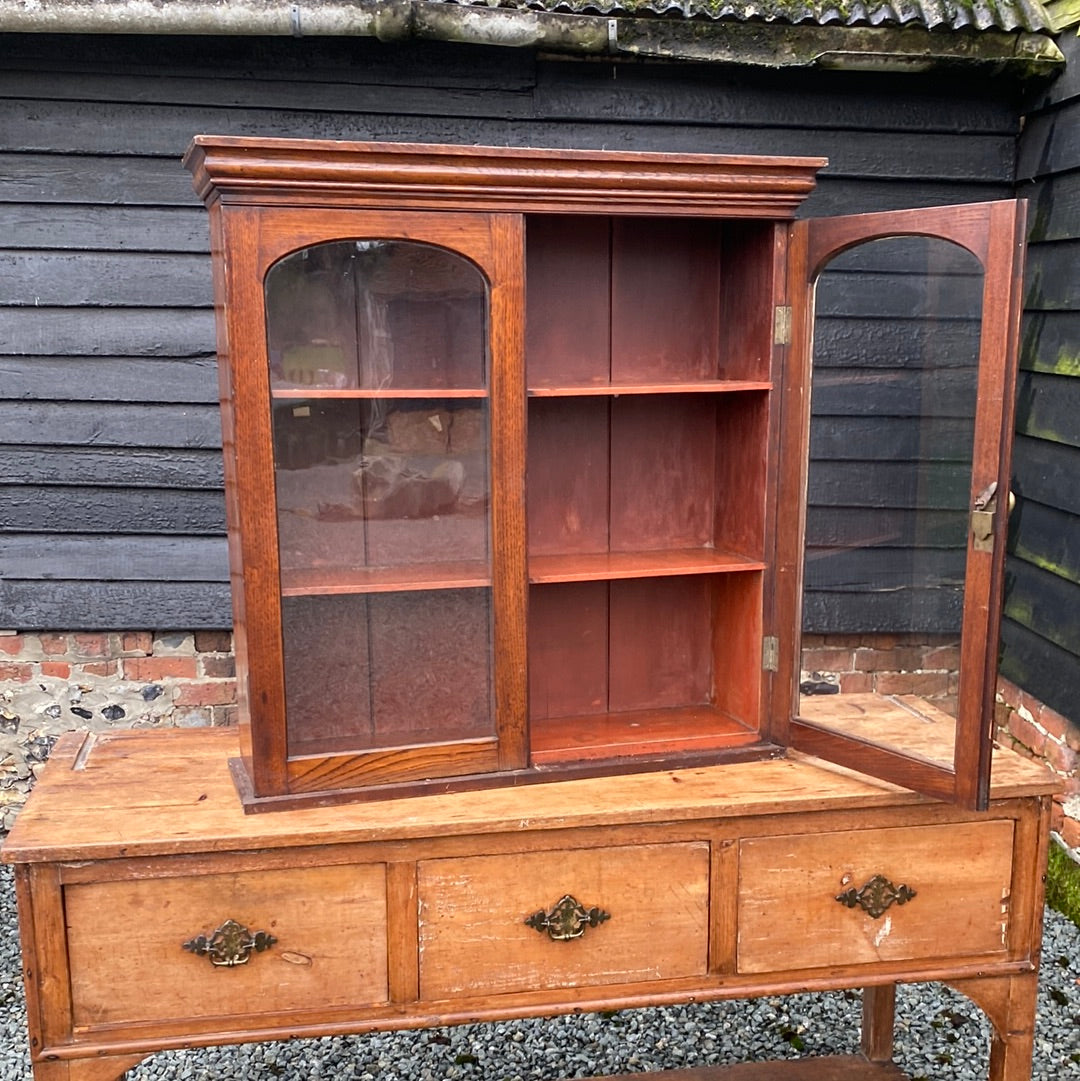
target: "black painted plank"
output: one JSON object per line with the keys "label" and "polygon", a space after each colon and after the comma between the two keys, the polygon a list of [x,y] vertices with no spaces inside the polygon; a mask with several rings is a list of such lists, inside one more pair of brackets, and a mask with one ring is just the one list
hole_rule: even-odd
{"label": "black painted plank", "polygon": [[948,511],[926,510],[917,513],[904,509],[878,509],[810,506],[807,511],[806,540],[807,547],[885,547],[898,548],[918,546],[923,548],[940,547],[952,548],[967,541],[967,516]]}
{"label": "black painted plank", "polygon": [[815,372],[812,391],[812,411],[814,415],[911,417],[936,418],[950,417],[959,418],[972,416],[975,407],[977,371],[972,368],[948,368],[910,371],[877,368],[867,371],[821,366]]}
{"label": "black painted plank", "polygon": [[112,583],[73,581],[0,581],[0,610],[11,627],[22,630],[55,629],[117,631],[148,627],[158,630],[229,629],[232,624],[231,602],[228,585],[221,583],[161,582]]}
{"label": "black painted plank", "polygon": [[393,87],[403,86],[521,88],[535,84],[535,53],[525,49],[413,40],[386,42],[364,37],[252,37],[241,35],[88,35],[10,34],[0,36],[6,66],[32,71],[111,73],[121,70],[146,78],[151,86],[145,93],[154,96],[153,85],[159,78],[220,79],[222,74],[303,84],[322,81],[356,81]]}
{"label": "black painted plank", "polygon": [[852,417],[824,419],[818,416],[811,429],[810,456],[812,460],[847,460],[870,461],[886,460],[925,461],[955,461],[970,457],[973,440],[973,423],[967,420],[939,419],[925,428],[916,419],[887,417],[877,418]]}
{"label": "black painted plank", "polygon": [[215,356],[188,358],[95,357],[13,357],[0,355],[0,399],[19,399],[132,402],[180,402],[214,404],[218,399],[217,365]]}
{"label": "black painted plank", "polygon": [[833,592],[807,591],[803,602],[803,630],[812,633],[843,633],[848,634],[878,632],[900,633],[919,632],[931,634],[955,633],[961,625],[962,601],[961,591],[943,587],[938,589],[917,589],[879,593],[861,593],[845,594],[841,599]]}
{"label": "black painted plank", "polygon": [[552,61],[538,66],[537,113],[552,118],[571,120],[602,118],[645,119],[658,124],[691,120],[702,123],[747,126],[773,126],[842,127],[850,130],[948,132],[961,136],[986,132],[1015,136],[1019,127],[1015,108],[1005,95],[979,94],[957,86],[889,87],[879,76],[784,73],[784,77],[722,68],[675,65],[607,65]]}
{"label": "black painted plank", "polygon": [[183,147],[178,147],[175,155],[167,157],[120,157],[80,155],[65,153],[0,153],[0,185],[8,202],[64,203],[78,205],[104,205],[117,204],[166,207],[171,206],[201,207],[193,189],[190,175],[183,169],[180,159]]}
{"label": "black painted plank", "polygon": [[[519,118],[533,115],[534,97],[532,85],[509,87],[487,84],[482,67],[477,69],[473,86],[435,85],[382,85],[364,80],[363,73],[338,71],[337,77],[306,81],[276,79],[271,71],[241,79],[234,72],[216,73],[216,77],[203,79],[164,76],[154,80],[152,97],[147,94],[146,77],[124,73],[88,73],[48,70],[29,71],[8,69],[0,74],[0,97],[18,129],[25,123],[21,115],[31,102],[54,103],[60,108],[44,115],[59,115],[64,108],[86,104],[106,111],[117,106],[137,118],[136,106],[165,104],[172,109],[199,109],[216,118],[224,109],[247,125],[246,110],[272,110],[284,117],[303,111],[329,114],[387,112],[390,102],[394,113],[428,115],[434,112],[453,116]],[[35,150],[43,145],[35,140],[26,147]],[[44,124],[42,135],[48,135],[49,123]]]}
{"label": "black painted plank", "polygon": [[1016,169],[1016,177],[1019,182],[1080,167],[1080,126],[1077,122],[1075,108],[1069,107],[1035,115],[1027,119],[1019,148]]}
{"label": "black painted plank", "polygon": [[1029,243],[1080,238],[1080,171],[1043,178],[1033,183],[1020,183],[1017,188],[1017,196],[1029,201],[1028,214]]}
{"label": "black painted plank", "polygon": [[47,541],[35,533],[0,536],[0,578],[30,580],[163,581],[229,582],[227,542],[221,537],[133,536],[104,534],[49,537]]}
{"label": "black painted plank", "polygon": [[8,355],[73,356],[120,356],[201,357],[215,352],[216,341],[213,310],[209,309],[110,309],[0,308],[0,346]]}
{"label": "black painted plank", "polygon": [[970,319],[978,317],[982,306],[982,279],[958,275],[866,273],[842,271],[827,267],[818,279],[816,310],[823,315],[843,315],[881,318],[905,316],[909,318]]}
{"label": "black painted plank", "polygon": [[[1028,246],[1025,274],[1024,304],[1026,309],[1069,311],[1076,312],[1076,322],[1080,326],[1080,239],[1065,241],[1035,244]],[[1076,121],[1080,125],[1080,111]],[[1080,220],[1077,224],[1080,235]]]}
{"label": "black painted plank", "polygon": [[1080,445],[1080,378],[1039,372],[1021,371],[1018,385],[1016,428],[1019,433],[1076,447]]}
{"label": "black painted plank", "polygon": [[204,490],[54,486],[47,487],[0,485],[0,532],[76,533],[165,533],[189,535],[223,534],[225,529],[224,494],[216,490]]}
{"label": "black painted plank", "polygon": [[36,402],[0,401],[0,431],[11,443],[30,445],[38,441],[51,445],[147,447],[213,448],[221,446],[220,410],[213,405],[92,402]]}
{"label": "black painted plank", "polygon": [[1009,198],[1014,195],[1011,181],[950,181],[935,179],[913,181],[894,178],[850,178],[833,176],[820,173],[817,186],[800,206],[797,214],[799,218],[820,217],[898,209],[924,208]]}
{"label": "black painted plank", "polygon": [[934,367],[968,367],[977,360],[977,342],[973,342],[972,326],[966,319],[933,324],[925,319],[868,319],[840,318],[823,315],[814,320],[815,365],[819,367],[861,368],[872,367],[895,368],[900,362],[915,367],[925,366],[927,357],[933,358]]}
{"label": "black painted plank", "polygon": [[1014,138],[999,135],[958,137],[950,134],[851,132],[796,127],[775,129],[704,127],[688,124],[655,125],[616,121],[570,123],[446,115],[400,115],[389,93],[382,112],[363,115],[316,112],[196,108],[98,103],[7,102],[0,151],[28,150],[33,158],[58,148],[77,155],[152,155],[177,162],[193,136],[201,133],[382,141],[457,142],[504,146],[521,145],[751,154],[826,155],[831,173],[844,176],[975,180],[1008,183],[1013,177]]}
{"label": "black painted plank", "polygon": [[1067,376],[1080,377],[1080,312],[1027,312],[1024,317],[1020,349],[1020,364],[1021,368]]}
{"label": "black painted plank", "polygon": [[1012,467],[1017,494],[1023,499],[1031,499],[1059,509],[1080,518],[1080,448],[1019,435],[1014,442]]}
{"label": "black painted plank", "polygon": [[157,449],[136,447],[0,446],[0,457],[4,464],[4,478],[8,483],[31,485],[74,485],[82,487],[110,487],[220,489],[223,485],[223,464],[221,452],[217,450]]}
{"label": "black painted plank", "polygon": [[1009,553],[1014,556],[1080,586],[1080,517],[1025,497],[1018,501],[1009,523]]}
{"label": "black painted plank", "polygon": [[[1000,662],[999,669],[1002,675],[1019,685],[1048,706],[1080,722],[1077,705],[1080,700],[1080,659],[1007,618],[1003,621]],[[1080,596],[1075,603],[1080,604]]]}
{"label": "black painted plank", "polygon": [[1005,587],[1004,611],[1009,619],[1075,655],[1080,655],[1080,585],[1018,558],[1009,561]]}
{"label": "black painted plank", "polygon": [[181,253],[149,254],[132,252],[0,251],[0,301],[6,306],[30,305],[52,307],[211,307],[213,302],[210,259],[206,255]]}
{"label": "black painted plank", "polygon": [[209,253],[209,230],[206,212],[201,206],[163,208],[142,206],[109,206],[101,207],[71,206],[48,203],[26,203],[4,206],[3,244],[9,249],[96,250],[121,251]]}
{"label": "black painted plank", "polygon": [[809,548],[806,553],[804,587],[807,591],[843,593],[907,590],[912,588],[963,587],[967,553],[961,549],[902,549],[878,547],[852,550],[821,549]]}
{"label": "black painted plank", "polygon": [[970,465],[950,463],[912,463],[887,461],[875,462],[871,469],[861,462],[829,462],[815,461],[809,471],[808,498],[812,506],[920,508],[927,510],[954,510],[967,508],[971,482]]}

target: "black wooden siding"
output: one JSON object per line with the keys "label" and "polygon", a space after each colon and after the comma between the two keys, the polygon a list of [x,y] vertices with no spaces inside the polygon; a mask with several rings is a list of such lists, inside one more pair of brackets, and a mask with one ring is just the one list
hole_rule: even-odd
{"label": "black wooden siding", "polygon": [[[1,37],[0,123],[0,461],[0,625],[18,628],[228,627],[229,622],[206,219],[179,160],[191,136],[198,132],[656,150],[828,155],[831,163],[804,212],[830,214],[996,198],[1011,195],[1019,111],[1006,84],[965,75],[953,82],[860,75],[747,74],[723,68],[542,61],[515,49],[320,40],[59,38]],[[856,486],[825,484],[816,498],[841,518]]]}
{"label": "black wooden siding", "polygon": [[1032,102],[1020,144],[1017,192],[1029,200],[1030,228],[1014,468],[1019,503],[1011,525],[1001,672],[1056,710],[1080,722],[1080,41],[1071,30],[1058,41],[1068,60],[1065,74]]}

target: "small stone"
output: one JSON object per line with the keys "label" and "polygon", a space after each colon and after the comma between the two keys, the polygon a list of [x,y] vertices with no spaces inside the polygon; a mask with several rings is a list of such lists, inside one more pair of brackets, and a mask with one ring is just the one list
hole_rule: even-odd
{"label": "small stone", "polygon": [[156,684],[148,684],[141,689],[140,694],[144,701],[149,702],[158,698],[163,692],[163,687]]}
{"label": "small stone", "polygon": [[76,706],[72,706],[70,709],[71,713],[83,719],[90,720],[93,716],[91,711],[82,707]]}
{"label": "small stone", "polygon": [[126,714],[124,709],[120,705],[110,704],[100,711],[103,717],[110,722],[114,722],[124,718]]}
{"label": "small stone", "polygon": [[21,720],[20,716],[12,712],[5,708],[0,708],[0,732],[13,733],[17,732],[19,728]]}
{"label": "small stone", "polygon": [[60,719],[62,712],[60,704],[52,703],[43,710],[44,715],[55,720]]}

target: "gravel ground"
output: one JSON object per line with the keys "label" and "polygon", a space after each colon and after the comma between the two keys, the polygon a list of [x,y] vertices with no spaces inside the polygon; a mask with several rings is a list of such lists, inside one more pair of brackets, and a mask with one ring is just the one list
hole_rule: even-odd
{"label": "gravel ground", "polygon": [[[129,1072],[130,1081],[316,1081],[537,1081],[796,1056],[851,1052],[858,1045],[859,995],[852,991],[571,1017],[461,1026],[456,1028],[160,1053]],[[989,1030],[980,1012],[966,999],[936,984],[899,988],[897,1010],[896,1060],[911,1078],[939,1081],[986,1078]],[[1047,911],[1033,1081],[1080,1080],[1080,929],[1054,911]],[[15,909],[10,868],[0,870],[0,1001],[4,1010],[0,1041],[0,1081],[30,1081]]]}

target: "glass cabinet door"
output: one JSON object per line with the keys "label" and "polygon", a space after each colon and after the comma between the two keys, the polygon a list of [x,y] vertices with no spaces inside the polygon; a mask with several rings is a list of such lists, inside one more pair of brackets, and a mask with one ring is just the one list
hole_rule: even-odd
{"label": "glass cabinet door", "polygon": [[[319,243],[289,254],[270,267],[264,281],[280,587],[287,751],[293,762],[309,756],[323,786],[335,755],[373,754],[361,773],[366,783],[425,775],[431,768],[432,747],[494,739],[490,495],[488,284],[480,270],[458,253],[412,240],[376,238]],[[390,768],[376,752],[397,751]],[[461,771],[481,765],[465,754]],[[302,762],[293,779],[304,784]]]}
{"label": "glass cabinet door", "polygon": [[998,634],[1018,313],[1017,270],[1021,253],[1022,209],[1015,203],[998,203],[799,222],[791,248],[808,284],[794,311],[795,347],[802,350],[809,391],[809,461],[802,481],[806,504],[805,531],[797,568],[802,582],[798,602],[805,641],[851,658],[843,674],[823,670],[830,654],[804,648],[794,652],[796,706],[792,745],[942,799],[975,806],[986,803]]}

